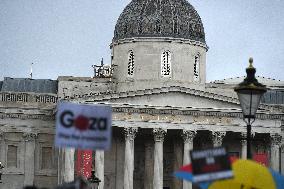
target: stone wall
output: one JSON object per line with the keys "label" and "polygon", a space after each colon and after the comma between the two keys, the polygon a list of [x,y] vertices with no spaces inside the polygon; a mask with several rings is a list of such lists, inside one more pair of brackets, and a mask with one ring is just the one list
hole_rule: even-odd
{"label": "stone wall", "polygon": [[26,185],[31,185],[35,184],[42,187],[53,188],[57,183],[57,151],[54,146],[54,121],[48,121],[32,119],[6,118],[4,119],[0,119],[0,147],[1,151],[0,156],[0,160],[5,167],[3,170],[3,176],[2,178],[3,182],[0,186],[1,189],[20,189]]}
{"label": "stone wall", "polygon": [[105,92],[112,91],[113,84],[111,78],[89,78],[71,77],[65,76],[67,77],[59,77],[58,80],[58,97],[61,99],[67,99],[71,98],[71,99],[88,97],[99,93]]}
{"label": "stone wall", "polygon": [[[130,40],[113,46],[112,53],[113,58],[112,63],[115,67],[114,68],[113,79],[119,83],[129,81],[133,81],[137,83],[145,81],[143,86],[139,85],[140,89],[153,88],[152,83],[159,82],[161,87],[164,82],[173,81],[183,83],[190,83],[205,84],[206,78],[205,72],[206,68],[206,47],[196,44],[194,45],[189,42],[184,42],[177,40],[154,39],[144,40],[141,39],[137,40]],[[171,60],[172,74],[168,77],[161,77],[161,55],[165,51],[171,51]],[[194,81],[193,67],[196,55],[200,54],[200,81]],[[128,55],[130,50],[132,50],[134,54],[134,61],[135,67],[133,76],[129,77],[127,73],[128,67]],[[135,87],[135,84],[132,86]]]}

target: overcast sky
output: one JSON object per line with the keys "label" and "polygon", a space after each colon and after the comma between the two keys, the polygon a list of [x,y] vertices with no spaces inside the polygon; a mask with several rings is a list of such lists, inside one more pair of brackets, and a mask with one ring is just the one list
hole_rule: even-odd
{"label": "overcast sky", "polygon": [[[105,63],[110,63],[110,52],[109,45],[112,39],[115,25],[118,17],[130,0],[0,0],[0,80],[4,77],[29,77],[31,63],[34,62],[33,71],[34,78],[40,78],[55,79],[59,76],[67,75],[88,77],[93,75],[92,64],[99,64],[101,57],[105,58]],[[246,75],[245,70],[248,64],[248,57],[253,56],[258,75],[275,79],[284,80],[284,0],[190,0],[189,2],[195,7],[202,19],[206,34],[206,42],[210,49],[207,54],[207,81]]]}

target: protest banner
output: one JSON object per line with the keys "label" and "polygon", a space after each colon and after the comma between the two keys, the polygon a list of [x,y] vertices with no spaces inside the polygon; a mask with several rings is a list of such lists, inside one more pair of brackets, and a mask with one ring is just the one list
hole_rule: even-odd
{"label": "protest banner", "polygon": [[224,179],[233,177],[233,173],[231,169],[231,164],[227,153],[225,148],[223,147],[219,147],[215,148],[202,150],[191,151],[190,153],[192,164],[193,182],[205,182],[212,181],[220,179]]}
{"label": "protest banner", "polygon": [[56,118],[56,130],[55,145],[58,147],[73,147],[78,149],[101,150],[105,150],[109,149],[111,144],[111,140],[112,110],[110,106],[101,105],[81,104],[77,104],[65,102],[58,103]]}

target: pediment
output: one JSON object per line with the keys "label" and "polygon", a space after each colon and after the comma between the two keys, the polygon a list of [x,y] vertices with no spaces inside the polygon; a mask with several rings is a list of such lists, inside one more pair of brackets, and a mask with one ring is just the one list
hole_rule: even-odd
{"label": "pediment", "polygon": [[[176,86],[171,87],[166,87],[150,89],[122,92],[116,93],[112,92],[95,94],[96,95],[87,95],[83,98],[78,99],[74,99],[75,101],[88,102],[100,102],[125,104],[153,106],[159,106],[182,107],[206,108],[210,109],[214,108],[221,109],[240,109],[239,101],[237,98],[207,91],[200,90],[182,87]],[[273,105],[262,104],[258,107],[264,112],[283,113],[284,107],[273,106]]]}
{"label": "pediment", "polygon": [[159,88],[126,92],[107,94],[102,94],[86,99],[86,101],[97,101],[113,103],[128,104],[139,105],[160,106],[183,107],[209,108],[230,108],[239,109],[238,100],[232,97],[222,96],[222,95],[199,90],[180,87],[167,87],[163,88]]}
{"label": "pediment", "polygon": [[181,92],[174,92],[170,91],[166,93],[152,94],[147,94],[136,96],[130,96],[122,98],[110,99],[109,102],[114,103],[121,103],[139,105],[160,106],[182,107],[186,107],[207,108],[239,108],[239,105],[235,103],[218,100],[192,94],[189,94]]}

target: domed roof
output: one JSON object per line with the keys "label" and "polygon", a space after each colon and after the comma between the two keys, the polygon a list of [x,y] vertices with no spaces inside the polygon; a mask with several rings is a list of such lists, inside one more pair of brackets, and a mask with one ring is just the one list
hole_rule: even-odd
{"label": "domed roof", "polygon": [[121,14],[116,24],[115,29],[113,41],[121,39],[136,37],[166,37],[181,38],[193,40],[203,42],[205,43],[205,35],[203,25],[200,17],[194,7],[185,0],[132,0],[126,7]]}

